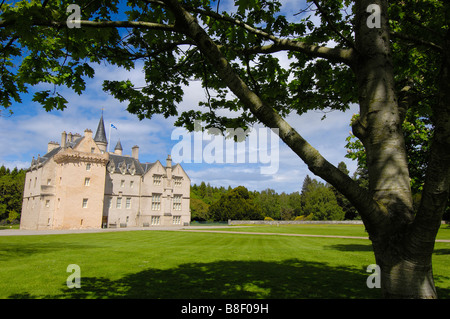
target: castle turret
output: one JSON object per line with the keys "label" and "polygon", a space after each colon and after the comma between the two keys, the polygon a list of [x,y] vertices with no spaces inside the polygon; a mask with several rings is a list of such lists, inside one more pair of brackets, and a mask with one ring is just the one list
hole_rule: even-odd
{"label": "castle turret", "polygon": [[106,136],[104,123],[103,119],[103,115],[102,115],[99,122],[97,130],[95,135],[94,140],[102,153],[105,153],[107,149],[108,142]]}

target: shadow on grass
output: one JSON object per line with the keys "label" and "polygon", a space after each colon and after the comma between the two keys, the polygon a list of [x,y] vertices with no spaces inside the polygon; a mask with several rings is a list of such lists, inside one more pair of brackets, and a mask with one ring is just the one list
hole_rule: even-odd
{"label": "shadow on grass", "polygon": [[450,255],[450,249],[435,249],[433,253],[433,254],[438,255]]}
{"label": "shadow on grass", "polygon": [[30,243],[25,244],[21,243],[9,243],[8,245],[0,247],[0,261],[5,261],[16,258],[21,257],[26,257],[35,254],[39,254],[57,251],[58,250],[72,250],[77,249],[96,248],[96,245],[86,245],[72,244],[64,242],[58,243]]}
{"label": "shadow on grass", "polygon": [[70,289],[64,284],[59,295],[47,296],[33,296],[28,293],[17,295],[11,295],[10,298],[110,298],[189,299],[201,298],[208,299],[233,298],[244,299],[268,298],[275,299],[279,298],[286,299],[317,298],[329,299],[334,298],[378,298],[380,294],[379,290],[367,288],[366,283],[367,275],[364,271],[353,268],[343,267],[331,267],[324,263],[308,262],[294,259],[277,262],[249,261],[220,261],[208,263],[192,263],[182,264],[175,268],[167,269],[156,269],[152,268],[137,272],[116,280],[102,277],[81,277],[81,288],[74,288]]}
{"label": "shadow on grass", "polygon": [[373,252],[373,249],[371,244],[369,243],[367,244],[340,244],[330,245],[326,247],[328,249],[342,251],[354,251],[358,252],[363,251],[368,251]]}

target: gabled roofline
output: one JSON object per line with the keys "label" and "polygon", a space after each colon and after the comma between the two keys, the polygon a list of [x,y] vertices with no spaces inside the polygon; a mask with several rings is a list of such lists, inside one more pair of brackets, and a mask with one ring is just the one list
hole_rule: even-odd
{"label": "gabled roofline", "polygon": [[189,176],[181,165],[180,163],[176,163],[178,164],[174,164],[176,165],[172,167],[172,171],[178,166],[180,167],[183,172],[189,180],[189,181],[191,180]]}

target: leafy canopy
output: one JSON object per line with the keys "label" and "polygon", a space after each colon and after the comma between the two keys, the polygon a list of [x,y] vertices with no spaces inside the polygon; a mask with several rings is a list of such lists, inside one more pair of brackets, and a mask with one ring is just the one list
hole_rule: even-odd
{"label": "leafy canopy", "polygon": [[[81,20],[98,22],[98,28],[82,24],[81,28],[67,28],[66,21],[70,13],[65,10],[74,1],[22,1],[11,3],[3,3],[1,7],[2,24],[0,29],[2,81],[0,89],[0,103],[5,109],[10,108],[13,102],[21,102],[21,94],[28,93],[30,88],[40,83],[51,84],[53,88],[35,92],[32,100],[41,104],[47,111],[66,108],[68,102],[60,92],[63,85],[80,95],[86,88],[86,79],[94,77],[96,64],[104,62],[131,70],[142,60],[146,86],[137,88],[131,81],[112,79],[104,82],[103,89],[119,100],[128,102],[128,111],[135,114],[141,119],[157,114],[167,116],[178,116],[177,124],[192,128],[192,119],[198,119],[217,127],[246,127],[256,122],[255,118],[229,90],[217,76],[213,68],[192,41],[176,28],[173,14],[159,1],[92,1],[88,0],[76,1],[81,9]],[[324,59],[319,59],[297,52],[288,52],[292,62],[289,67],[283,67],[278,57],[268,54],[260,54],[260,48],[268,43],[267,38],[235,25],[232,21],[238,20],[267,34],[273,34],[288,38],[297,38],[306,43],[324,44],[330,40],[342,42],[341,38],[324,27],[318,27],[311,21],[315,12],[307,10],[301,14],[281,12],[281,2],[262,0],[235,0],[235,10],[220,12],[228,3],[194,0],[185,2],[185,7],[201,22],[208,34],[220,47],[222,52],[232,66],[260,97],[283,115],[293,112],[302,113],[312,108],[345,110],[355,99],[355,88],[351,83],[353,77],[347,66],[334,64]],[[200,81],[207,92],[207,98],[200,102],[201,109],[178,112],[177,106],[182,100],[190,80]],[[344,4],[335,0],[328,10],[334,20],[338,21],[344,35],[351,36],[351,14],[343,14]],[[164,28],[149,28],[126,24],[109,27],[100,24],[109,21],[136,22],[150,22],[170,27]],[[218,111],[224,109],[237,112],[234,118],[220,116]]]}

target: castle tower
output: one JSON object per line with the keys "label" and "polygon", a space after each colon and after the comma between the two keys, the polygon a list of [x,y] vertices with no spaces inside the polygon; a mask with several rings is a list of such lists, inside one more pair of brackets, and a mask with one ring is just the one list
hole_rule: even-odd
{"label": "castle tower", "polygon": [[103,119],[103,115],[102,115],[99,122],[97,130],[95,135],[94,140],[102,153],[106,153],[107,149],[107,146],[108,142],[106,136],[104,123]]}

